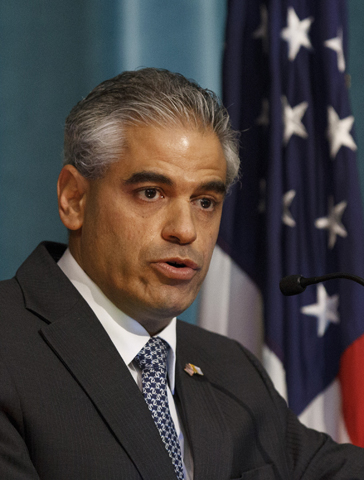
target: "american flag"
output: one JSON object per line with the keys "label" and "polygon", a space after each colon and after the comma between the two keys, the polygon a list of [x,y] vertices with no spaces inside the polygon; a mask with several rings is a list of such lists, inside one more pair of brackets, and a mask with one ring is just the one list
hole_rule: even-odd
{"label": "american flag", "polygon": [[[300,274],[307,277],[342,271],[364,276],[364,233],[357,167],[353,117],[350,110],[346,67],[347,13],[345,0],[230,0],[228,5],[223,98],[232,118],[233,127],[241,132],[242,179],[226,200],[218,243],[202,295],[200,321],[203,326],[238,339],[261,357],[277,388],[300,419],[309,426],[326,432],[339,441],[348,441],[364,447],[364,291],[362,286],[347,280],[335,280],[309,287],[302,295],[284,298],[279,289],[279,279],[290,274]],[[264,335],[259,322],[260,316],[264,317]],[[264,344],[260,351],[261,336]]]}

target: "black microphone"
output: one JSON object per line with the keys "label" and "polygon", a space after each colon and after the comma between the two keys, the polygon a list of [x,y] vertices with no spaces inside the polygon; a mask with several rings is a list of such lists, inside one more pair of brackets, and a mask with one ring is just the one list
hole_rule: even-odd
{"label": "black microphone", "polygon": [[334,273],[328,274],[322,276],[306,278],[301,275],[290,275],[285,277],[281,279],[280,284],[280,289],[283,295],[288,296],[299,294],[305,291],[306,287],[310,285],[319,283],[328,280],[341,278],[345,279],[349,279],[354,281],[364,286],[364,279],[358,276],[342,272],[338,272]]}

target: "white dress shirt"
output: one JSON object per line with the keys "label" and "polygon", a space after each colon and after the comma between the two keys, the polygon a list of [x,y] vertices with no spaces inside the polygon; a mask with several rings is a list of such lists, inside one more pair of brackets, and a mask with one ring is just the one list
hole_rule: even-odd
{"label": "white dress shirt", "polygon": [[[68,249],[67,249],[59,261],[58,265],[92,309],[109,336],[129,370],[140,390],[142,391],[142,378],[141,371],[134,361],[135,357],[148,341],[150,337],[149,333],[135,320],[129,317],[114,305],[103,293],[100,289],[81,268]],[[168,353],[167,362],[168,379],[167,390],[169,406],[181,448],[185,480],[193,480],[193,464],[191,452],[185,437],[179,416],[177,412],[173,396],[175,389],[176,340],[176,317],[157,335],[169,344],[170,348]]]}

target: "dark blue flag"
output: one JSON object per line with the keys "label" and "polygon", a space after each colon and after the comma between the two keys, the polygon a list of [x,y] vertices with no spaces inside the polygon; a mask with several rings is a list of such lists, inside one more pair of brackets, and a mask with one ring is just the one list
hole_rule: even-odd
{"label": "dark blue flag", "polygon": [[[223,100],[230,113],[234,128],[241,132],[242,178],[226,201],[218,244],[240,270],[247,273],[263,294],[266,369],[280,371],[281,379],[274,379],[294,412],[314,427],[328,430],[336,438],[345,440],[348,432],[351,441],[364,447],[364,390],[361,385],[364,372],[364,288],[347,280],[336,280],[310,287],[301,295],[286,298],[279,291],[280,278],[290,274],[300,274],[307,277],[342,271],[364,276],[364,234],[353,128],[354,119],[350,110],[345,57],[346,47],[346,2],[342,0],[229,0],[224,67]],[[339,411],[343,401],[345,428],[334,430],[327,424],[338,421],[337,417],[327,421],[333,407],[324,402],[335,402]],[[314,409],[326,417],[319,425]],[[245,309],[242,305],[239,316],[244,317]]]}

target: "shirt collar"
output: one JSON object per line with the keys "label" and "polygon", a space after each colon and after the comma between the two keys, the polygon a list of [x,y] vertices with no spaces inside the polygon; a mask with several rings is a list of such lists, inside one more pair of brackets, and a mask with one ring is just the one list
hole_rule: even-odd
{"label": "shirt collar", "polygon": [[[145,345],[150,338],[150,336],[143,326],[116,307],[105,295],[101,290],[82,269],[72,255],[68,247],[58,263],[58,265],[61,269],[92,309],[109,336],[122,358],[126,365],[130,366],[134,358]],[[167,364],[169,384],[172,394],[174,394],[175,384],[176,342],[176,318],[173,318],[169,324],[157,335],[167,342],[170,347],[167,360]]]}

